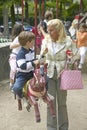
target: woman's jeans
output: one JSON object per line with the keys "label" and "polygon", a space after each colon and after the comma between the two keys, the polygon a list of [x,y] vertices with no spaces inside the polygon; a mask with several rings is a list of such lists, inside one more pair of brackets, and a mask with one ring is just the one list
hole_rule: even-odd
{"label": "woman's jeans", "polygon": [[68,130],[68,119],[67,108],[66,104],[67,96],[67,91],[63,90],[60,90],[60,79],[57,79],[57,73],[55,69],[54,77],[53,78],[49,78],[48,85],[48,93],[52,95],[54,98],[53,103],[54,101],[54,108],[56,112],[56,118],[52,118],[51,114],[50,113],[49,106],[47,106],[47,130]]}

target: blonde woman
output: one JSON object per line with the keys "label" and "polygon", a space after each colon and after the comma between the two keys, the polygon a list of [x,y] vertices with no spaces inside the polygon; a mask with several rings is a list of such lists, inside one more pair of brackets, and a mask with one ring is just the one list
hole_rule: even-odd
{"label": "blonde woman", "polygon": [[[68,120],[67,107],[66,103],[67,99],[67,91],[64,91],[60,90],[60,78],[58,78],[58,77],[60,73],[64,68],[66,60],[66,51],[68,50],[72,50],[73,52],[72,43],[72,39],[71,41],[70,37],[66,36],[66,32],[63,24],[61,20],[57,19],[52,19],[54,20],[50,20],[47,25],[48,35],[48,36],[43,39],[41,49],[41,53],[42,55],[44,51],[47,47],[48,51],[45,56],[46,58],[46,62],[48,63],[47,70],[47,75],[49,79],[48,82],[48,93],[50,93],[53,97],[54,95],[54,107],[56,112],[56,118],[52,118],[50,115],[49,106],[47,108],[47,130],[68,130],[68,126],[69,124]],[[75,48],[74,51],[75,53]]]}

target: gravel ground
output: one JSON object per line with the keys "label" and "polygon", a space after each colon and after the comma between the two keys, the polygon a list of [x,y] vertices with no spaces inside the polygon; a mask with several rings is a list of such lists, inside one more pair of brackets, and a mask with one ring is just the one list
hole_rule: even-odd
{"label": "gravel ground", "polygon": [[[26,112],[28,111],[23,107],[23,109],[22,111],[18,111],[17,106],[17,102],[14,98],[13,94],[9,91],[9,81],[7,80],[0,82],[0,130],[46,130],[46,104],[45,104],[41,101],[39,101],[39,105],[41,116],[41,121],[40,123],[36,123],[35,120],[34,112],[34,108],[32,107],[30,112]],[[75,90],[71,91],[71,90],[68,91],[67,104],[68,109],[69,123],[69,130],[87,130],[87,85],[87,74],[83,74],[83,79],[84,89],[82,90]]]}

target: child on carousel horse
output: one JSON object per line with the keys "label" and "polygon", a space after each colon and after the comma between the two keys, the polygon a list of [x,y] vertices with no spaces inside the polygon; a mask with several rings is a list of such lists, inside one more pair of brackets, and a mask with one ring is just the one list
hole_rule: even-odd
{"label": "child on carousel horse", "polygon": [[[43,57],[42,55],[39,59],[39,60],[35,60],[34,49],[35,35],[31,32],[22,31],[19,35],[18,39],[21,46],[21,48],[17,56],[16,63],[17,61],[17,70],[16,79],[13,88],[14,93],[17,95],[18,99],[18,109],[21,110],[22,110],[21,98],[22,100],[24,96],[23,93],[23,89],[28,80],[29,81],[28,86],[28,90],[27,95],[29,104],[34,106],[36,117],[36,122],[40,122],[40,114],[38,106],[38,102],[37,104],[36,99],[37,98],[42,98],[44,102],[48,103],[50,107],[50,111],[52,115],[52,117],[55,117],[55,113],[54,111],[53,104],[52,99],[53,101],[53,96],[47,93],[46,86],[46,80],[43,71],[44,73],[44,62],[42,65],[41,63],[45,61],[41,60],[43,61],[40,60],[43,59]],[[40,63],[41,65],[39,70],[37,67]],[[44,53],[47,53],[47,48],[43,53],[44,56]],[[39,91],[40,89],[40,93]],[[36,67],[36,70],[35,68]],[[40,97],[39,96],[40,94]]]}
{"label": "child on carousel horse", "polygon": [[25,84],[29,79],[33,78],[33,73],[35,65],[37,65],[39,62],[39,60],[34,60],[34,48],[33,50],[35,41],[35,36],[32,32],[22,31],[19,35],[19,37],[18,37],[20,45],[22,46],[18,54],[16,59],[17,65],[17,69],[16,78],[13,88],[14,93],[17,95],[19,100],[21,100],[23,96],[22,93],[22,89]]}

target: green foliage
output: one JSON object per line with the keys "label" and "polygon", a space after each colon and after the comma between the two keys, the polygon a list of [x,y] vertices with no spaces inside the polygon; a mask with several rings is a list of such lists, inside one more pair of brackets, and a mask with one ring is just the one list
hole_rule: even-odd
{"label": "green foliage", "polygon": [[72,4],[67,10],[67,17],[66,15],[67,18],[72,20],[73,18],[74,20],[74,16],[79,13],[79,7],[78,3],[74,3],[76,4]]}
{"label": "green foliage", "polygon": [[[73,19],[75,15],[79,13],[79,7],[78,3],[73,4],[72,0],[58,0],[58,14],[59,18],[66,20],[68,19],[71,20]],[[2,15],[2,10],[4,6],[7,6],[9,9],[9,16],[11,15],[10,10],[11,6],[14,4],[20,5],[21,7],[22,2],[21,4],[21,0],[0,0],[0,19]],[[30,21],[33,21],[34,19],[35,12],[34,11],[35,6],[34,1],[35,0],[26,0],[24,1],[28,2],[28,9],[29,7],[28,12]],[[56,0],[46,0],[45,10],[51,9],[53,11],[55,18],[56,16]],[[83,5],[84,9],[83,7],[83,12],[86,12],[87,10],[87,0],[83,0]],[[38,6],[38,18],[39,16],[39,11],[40,7],[39,9],[39,3]],[[66,5],[69,5],[69,8],[67,9],[65,9]],[[20,14],[19,17],[21,18]],[[62,7],[61,5],[62,3]]]}
{"label": "green foliage", "polygon": [[56,7],[56,2],[47,2],[46,5],[46,9],[49,8],[47,9],[54,8]]}
{"label": "green foliage", "polygon": [[87,0],[83,0],[83,8],[84,6],[83,11],[86,12],[87,12]]}

